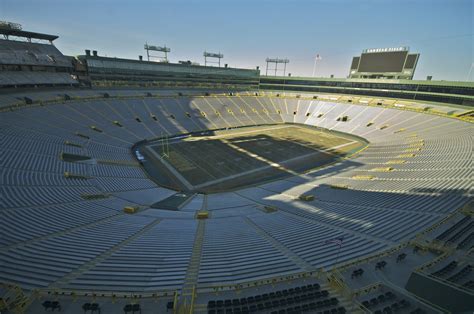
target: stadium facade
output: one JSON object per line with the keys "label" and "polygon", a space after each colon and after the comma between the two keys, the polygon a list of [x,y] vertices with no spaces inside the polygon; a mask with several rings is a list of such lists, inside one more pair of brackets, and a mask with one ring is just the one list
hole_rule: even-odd
{"label": "stadium facade", "polygon": [[[472,186],[474,83],[464,82],[362,79],[334,79],[260,76],[258,69],[238,69],[108,58],[95,53],[74,57],[64,56],[52,43],[57,36],[22,31],[18,26],[3,23],[0,28],[0,110],[1,166],[0,311],[8,313],[59,311],[66,313],[359,313],[468,313],[474,309],[474,275],[472,268],[474,233]],[[145,164],[151,157],[136,147],[148,143],[159,143],[157,158],[175,175],[198,185],[206,172],[208,181],[226,179],[234,182],[238,173],[271,166],[286,175],[249,181],[222,191],[175,190],[157,182]],[[316,153],[331,155],[330,162],[302,169],[287,163]],[[365,146],[339,154],[338,149],[354,143],[358,138]],[[312,132],[307,141],[296,133]]]}

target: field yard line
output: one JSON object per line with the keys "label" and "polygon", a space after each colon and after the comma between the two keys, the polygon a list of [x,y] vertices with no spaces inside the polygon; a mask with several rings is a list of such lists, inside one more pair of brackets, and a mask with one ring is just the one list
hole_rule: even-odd
{"label": "field yard line", "polygon": [[[328,133],[333,137],[342,139],[349,140],[350,138],[342,136],[343,135],[335,135],[332,131],[332,130],[320,127],[321,128]],[[320,130],[315,130],[317,132],[324,133],[326,133]],[[290,125],[287,127],[291,127],[296,125]],[[301,145],[306,146],[306,145],[300,143]],[[299,126],[298,126],[296,127],[301,127]],[[304,126],[306,126],[305,124]],[[309,126],[311,126],[310,124]]]}
{"label": "field yard line", "polygon": [[189,190],[191,190],[195,187],[187,181],[178,171],[167,162],[158,154],[154,150],[149,147],[146,147],[147,150],[153,154],[156,158],[160,160],[165,167],[171,172],[172,172],[175,177],[180,180],[182,184],[186,186]]}
{"label": "field yard line", "polygon": [[[253,157],[264,162],[268,163],[268,165],[257,168],[243,172],[233,175],[206,182],[195,186],[195,188],[200,188],[215,184],[246,175],[266,169],[271,168],[285,168],[281,165],[287,163],[308,157],[335,149],[350,145],[358,142],[357,141],[353,141],[348,143],[343,144],[322,150],[318,150],[317,152],[313,152],[308,154],[302,155],[283,161],[279,163],[274,163],[260,156]],[[240,151],[250,155],[250,154],[255,155],[254,153],[251,153],[246,150],[236,146],[238,149]],[[299,175],[301,174],[288,169],[282,169],[294,175]]]}
{"label": "field yard line", "polygon": [[[249,131],[235,133],[223,134],[224,135],[206,136],[201,138],[197,138],[193,140],[192,141],[196,141],[200,141],[206,139],[212,139],[230,137],[237,135],[260,132],[263,131],[280,129],[294,127],[290,125],[279,126],[281,125],[277,125],[269,128],[261,129],[260,129]],[[177,143],[179,143],[186,142],[181,138],[170,138],[168,143],[170,145]],[[148,146],[151,147],[159,146],[159,143],[163,142],[163,138],[158,140],[154,140],[152,145]],[[336,135],[333,137],[337,137]],[[191,142],[191,141],[191,140],[188,141]]]}
{"label": "field yard line", "polygon": [[[255,130],[250,131],[238,132],[234,133],[234,132],[227,134],[211,136],[207,136],[207,138],[214,139],[219,138],[232,137],[236,135],[248,134],[249,133],[255,133],[270,130],[280,129],[293,127],[295,126],[286,125],[284,126],[274,126],[269,128],[261,129],[260,128]],[[197,140],[201,140],[203,139],[199,139]]]}
{"label": "field yard line", "polygon": [[336,135],[330,132],[330,134],[334,137],[343,139],[347,140],[350,138],[347,137]]}
{"label": "field yard line", "polygon": [[[313,147],[312,144],[306,144],[299,142],[294,142],[294,144],[308,148],[314,150],[318,150],[318,149]],[[346,140],[349,140],[349,138],[343,137],[330,133],[332,137],[338,138]],[[322,133],[324,132],[318,131],[316,131]]]}

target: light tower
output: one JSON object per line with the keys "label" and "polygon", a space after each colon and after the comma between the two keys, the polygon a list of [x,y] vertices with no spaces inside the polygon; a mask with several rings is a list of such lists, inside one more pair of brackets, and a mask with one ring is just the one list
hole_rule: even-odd
{"label": "light tower", "polygon": [[[147,58],[149,62],[151,58],[152,59],[157,59],[162,62],[168,62],[167,54],[171,51],[170,48],[169,48],[165,46],[161,47],[159,46],[149,45],[146,43],[145,42],[144,48],[147,52]],[[164,57],[163,55],[153,55],[149,52],[152,51],[160,52],[164,53]]]}
{"label": "light tower", "polygon": [[[203,55],[205,59],[205,65],[206,67],[208,63],[211,63],[218,64],[219,68],[221,64],[220,62],[221,60],[224,56],[223,54],[219,52],[220,53],[213,53],[205,51],[203,54]],[[208,58],[214,59],[218,59],[218,61],[208,61]]]}
{"label": "light tower", "polygon": [[[289,60],[285,58],[286,59],[274,58],[266,58],[266,76],[268,76],[268,72],[269,70],[274,71],[274,76],[277,76],[278,68],[278,64],[282,64],[284,65],[283,72],[283,76],[285,76],[286,72],[286,66],[289,62]],[[269,68],[269,64],[274,64],[274,68]]]}

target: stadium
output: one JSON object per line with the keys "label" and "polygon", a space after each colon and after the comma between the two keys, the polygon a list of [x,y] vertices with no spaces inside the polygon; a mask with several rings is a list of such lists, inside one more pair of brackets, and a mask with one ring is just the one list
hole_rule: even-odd
{"label": "stadium", "polygon": [[[412,80],[421,53],[411,53],[407,47],[368,49],[352,60],[349,79],[262,75],[259,70],[220,66],[222,54],[204,53],[205,58],[218,58],[219,66],[110,57],[88,50],[76,57],[64,55],[53,43],[59,36],[24,30],[20,25],[4,21],[0,25],[0,113],[1,164],[0,313],[272,313],[471,313],[474,309],[474,275],[472,271],[474,242],[473,163],[474,82]],[[145,44],[147,55],[170,50]],[[266,59],[267,63],[289,63],[282,59]]]}

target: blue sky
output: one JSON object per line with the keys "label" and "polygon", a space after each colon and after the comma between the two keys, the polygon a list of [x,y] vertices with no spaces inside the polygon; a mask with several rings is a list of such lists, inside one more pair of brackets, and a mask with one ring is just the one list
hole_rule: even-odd
{"label": "blue sky", "polygon": [[[136,59],[139,54],[144,55],[143,44],[147,41],[151,44],[171,46],[170,61],[189,60],[203,63],[202,51],[222,52],[229,66],[252,68],[258,65],[265,71],[265,57],[286,57],[291,60],[287,70],[295,76],[311,76],[315,54],[319,53],[322,57],[315,76],[347,77],[352,56],[359,54],[365,48],[409,46],[411,51],[421,53],[415,78],[424,79],[428,74],[439,80],[467,80],[470,66],[474,61],[474,0],[285,0],[245,0],[241,1],[223,0],[158,0],[152,1],[96,0],[0,0],[0,19],[21,23],[26,30],[56,34],[60,36],[55,45],[64,53],[70,55],[83,54],[84,49],[97,50],[103,55]],[[472,72],[469,80],[474,79]]]}

